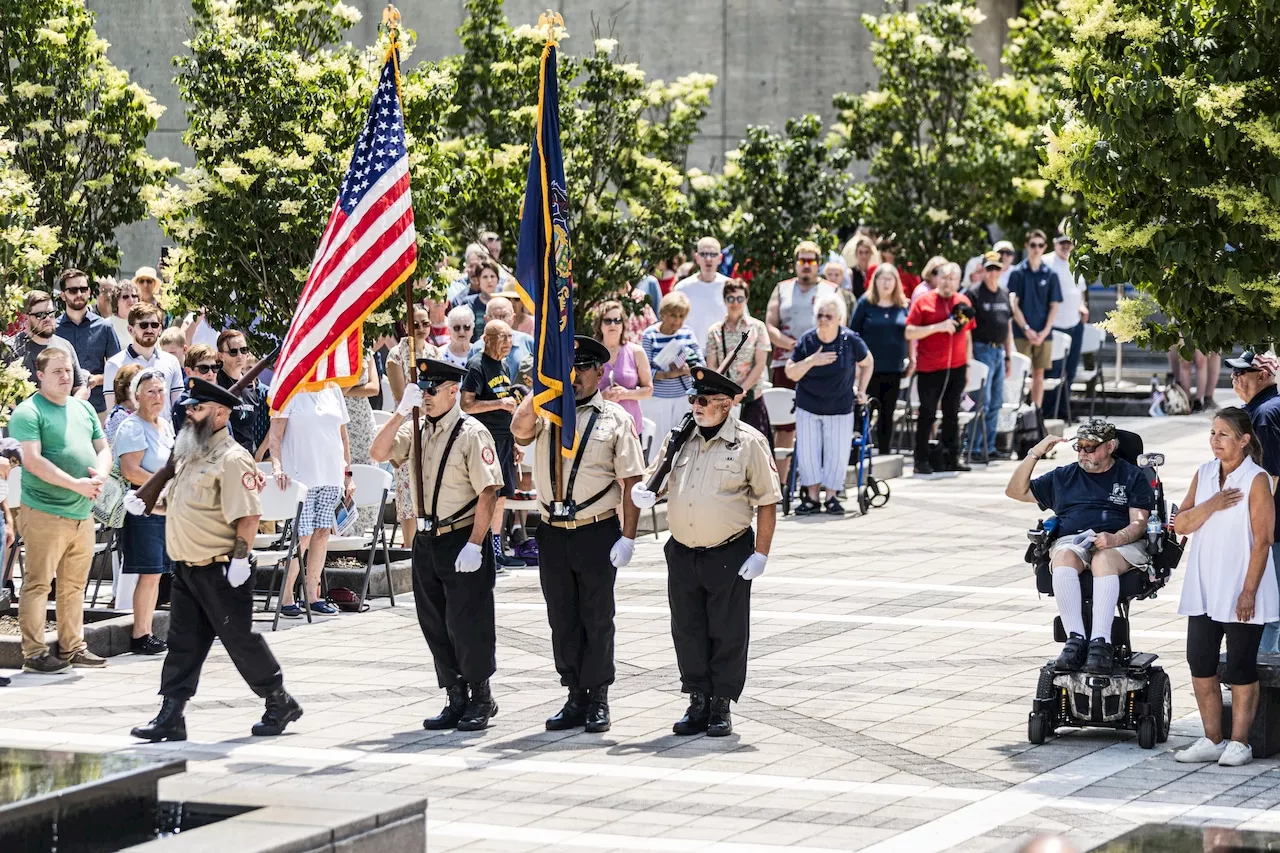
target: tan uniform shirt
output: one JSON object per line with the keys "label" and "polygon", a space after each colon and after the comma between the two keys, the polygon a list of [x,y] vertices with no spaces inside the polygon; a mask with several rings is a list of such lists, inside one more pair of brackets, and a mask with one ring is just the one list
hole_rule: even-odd
{"label": "tan uniform shirt", "polygon": [[[576,428],[582,457],[572,494],[565,497],[581,504],[608,487],[608,493],[579,513],[579,519],[589,518],[619,507],[623,498],[618,480],[643,476],[645,470],[643,452],[634,428],[634,420],[619,404],[605,400],[598,391],[591,399],[578,405],[576,411]],[[536,492],[547,510],[554,494],[550,478],[550,455],[552,451],[548,421],[538,417],[535,428],[536,443],[533,476]],[[574,460],[558,454],[561,461],[558,482],[566,490]],[[600,411],[590,436],[584,438],[584,432],[593,410]]]}
{"label": "tan uniform shirt", "polygon": [[781,491],[776,468],[768,442],[761,433],[730,415],[713,438],[707,441],[697,428],[675,457],[668,480],[668,522],[671,535],[680,543],[691,548],[716,546],[752,525],[754,507],[772,505],[781,501]]}
{"label": "tan uniform shirt", "polygon": [[235,441],[226,428],[213,435],[207,454],[181,461],[166,493],[166,515],[165,536],[167,553],[175,561],[197,564],[207,563],[215,558],[228,557],[235,544],[236,522],[241,518],[261,515],[259,493],[265,484],[265,477],[256,467],[252,456]]}
{"label": "tan uniform shirt", "polygon": [[[444,467],[438,503],[434,510],[431,504],[443,453],[455,426],[463,416],[460,409],[456,406],[435,424],[424,418],[421,433],[422,452],[421,491],[426,512],[434,517],[437,524],[452,523],[470,518],[473,512],[464,513],[463,518],[449,520],[489,486],[503,486],[503,478],[492,437],[486,428],[473,418],[466,417]],[[392,447],[390,461],[397,465],[403,464],[413,452],[412,423],[407,420],[398,430]],[[417,490],[413,490],[413,511],[416,518],[419,504]]]}

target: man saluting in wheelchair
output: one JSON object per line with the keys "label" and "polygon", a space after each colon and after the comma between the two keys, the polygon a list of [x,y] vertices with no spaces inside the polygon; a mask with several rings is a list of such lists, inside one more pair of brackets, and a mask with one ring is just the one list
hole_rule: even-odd
{"label": "man saluting in wheelchair", "polygon": [[[1081,670],[1101,674],[1111,673],[1115,664],[1115,651],[1111,641],[1112,622],[1120,595],[1120,576],[1147,563],[1147,524],[1157,498],[1145,471],[1117,455],[1118,441],[1115,426],[1097,418],[1079,427],[1073,447],[1078,460],[1032,479],[1032,473],[1038,461],[1065,439],[1050,435],[1037,444],[1015,470],[1005,492],[1009,498],[1038,505],[1055,513],[1057,524],[1049,554],[1053,592],[1067,639],[1057,662],[1058,670]],[[1092,577],[1092,630],[1087,634],[1083,618],[1081,576],[1088,569]]]}

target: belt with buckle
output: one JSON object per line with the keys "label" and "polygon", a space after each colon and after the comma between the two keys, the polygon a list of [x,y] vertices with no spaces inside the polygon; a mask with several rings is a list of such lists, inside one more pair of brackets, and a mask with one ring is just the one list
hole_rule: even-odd
{"label": "belt with buckle", "polygon": [[191,567],[205,567],[217,564],[228,564],[230,561],[228,557],[222,556],[214,557],[202,562],[176,561],[177,562],[182,562]]}
{"label": "belt with buckle", "polygon": [[445,525],[435,528],[432,532],[437,536],[442,535],[467,527],[473,526],[475,517],[474,515],[467,518]]}
{"label": "belt with buckle", "polygon": [[606,511],[597,515],[583,519],[565,520],[556,520],[552,519],[547,522],[552,528],[572,530],[587,526],[591,524],[609,519],[617,516],[617,508]]}
{"label": "belt with buckle", "polygon": [[688,549],[697,552],[705,552],[715,550],[726,546],[736,541],[744,536],[752,528],[748,527],[717,544],[712,546],[694,547]]}

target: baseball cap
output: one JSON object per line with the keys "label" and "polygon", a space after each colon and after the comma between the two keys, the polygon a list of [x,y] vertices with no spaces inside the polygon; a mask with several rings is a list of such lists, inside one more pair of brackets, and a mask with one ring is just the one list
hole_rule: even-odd
{"label": "baseball cap", "polygon": [[157,282],[160,280],[155,268],[149,266],[145,266],[138,269],[133,276],[134,281],[141,278],[145,278]]}
{"label": "baseball cap", "polygon": [[1104,420],[1095,418],[1088,421],[1077,429],[1076,439],[1092,440],[1102,443],[1116,438],[1116,429],[1114,425]]}
{"label": "baseball cap", "polygon": [[1001,240],[993,244],[992,251],[998,254],[1003,251],[1007,251],[1011,253],[1016,253],[1016,250],[1012,242],[1005,240]]}
{"label": "baseball cap", "polygon": [[1058,234],[1054,239],[1054,244],[1069,243],[1074,243],[1074,240],[1069,235],[1063,234]]}
{"label": "baseball cap", "polygon": [[1001,269],[1003,265],[1000,255],[997,251],[993,250],[984,253],[982,257],[984,269]]}
{"label": "baseball cap", "polygon": [[1280,364],[1275,357],[1266,353],[1257,353],[1252,349],[1245,349],[1239,356],[1225,360],[1225,364],[1234,370],[1257,370],[1275,375],[1280,374]]}

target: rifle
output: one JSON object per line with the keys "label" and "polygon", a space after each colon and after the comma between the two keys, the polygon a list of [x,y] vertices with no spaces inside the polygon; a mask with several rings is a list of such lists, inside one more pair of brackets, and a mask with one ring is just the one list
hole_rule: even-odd
{"label": "rifle", "polygon": [[[653,493],[658,494],[679,452],[691,436],[696,425],[692,412],[688,412],[677,427],[672,429],[663,447],[663,456],[654,472],[646,483],[645,488]],[[734,360],[750,337],[750,332],[744,334],[732,353],[721,362],[718,372],[722,373]]]}
{"label": "rifle", "polygon": [[[164,466],[153,474],[144,485],[138,488],[134,494],[145,503],[148,514],[152,511],[162,492],[176,472],[176,464],[172,453]],[[248,369],[241,378],[228,389],[229,393],[239,398],[244,391],[249,388],[259,375],[274,362],[280,351],[278,346],[275,350]]]}

